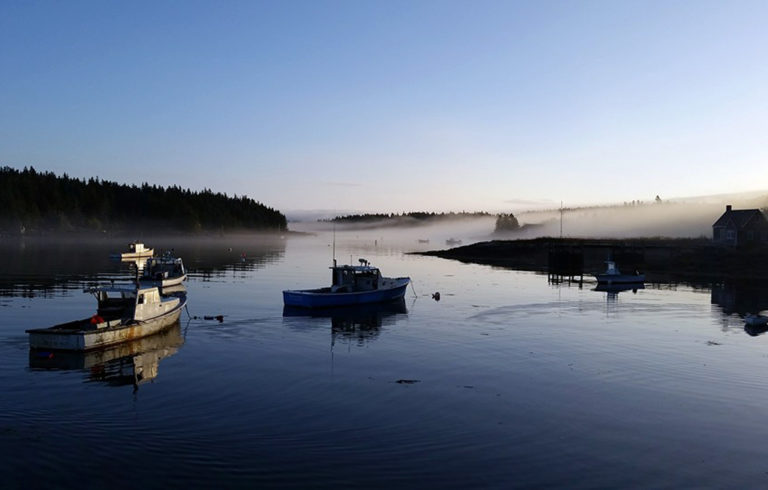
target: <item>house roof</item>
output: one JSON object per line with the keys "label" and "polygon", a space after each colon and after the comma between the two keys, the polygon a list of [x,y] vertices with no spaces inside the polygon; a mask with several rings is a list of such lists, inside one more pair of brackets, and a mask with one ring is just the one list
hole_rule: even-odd
{"label": "house roof", "polygon": [[762,212],[758,209],[734,210],[728,209],[713,225],[713,227],[727,227],[730,221],[734,224],[736,228],[740,229],[745,227],[753,218],[757,217],[758,220],[766,221],[766,219]]}

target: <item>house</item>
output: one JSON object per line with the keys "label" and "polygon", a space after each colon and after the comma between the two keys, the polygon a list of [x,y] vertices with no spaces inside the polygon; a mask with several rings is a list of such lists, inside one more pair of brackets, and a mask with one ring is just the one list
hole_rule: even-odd
{"label": "house", "polygon": [[733,246],[761,243],[768,244],[768,219],[762,211],[758,209],[733,210],[731,205],[727,205],[725,213],[712,225],[713,229],[713,242]]}

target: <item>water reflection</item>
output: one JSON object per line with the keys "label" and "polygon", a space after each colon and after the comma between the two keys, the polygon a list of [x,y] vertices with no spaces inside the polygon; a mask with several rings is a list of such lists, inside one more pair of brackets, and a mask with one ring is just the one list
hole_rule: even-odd
{"label": "water reflection", "polygon": [[711,290],[711,303],[720,307],[724,315],[731,315],[735,314],[743,317],[750,313],[756,313],[768,309],[768,286],[751,281],[727,281],[713,284]]}
{"label": "water reflection", "polygon": [[123,258],[117,259],[124,264],[128,264],[131,273],[137,277],[142,273],[148,261],[149,257],[138,257],[134,258]]}
{"label": "water reflection", "polygon": [[[98,239],[52,238],[42,237],[34,239],[0,241],[0,295],[8,297],[52,297],[65,294],[67,291],[81,289],[95,282],[123,281],[134,279],[146,263],[146,258],[125,260],[110,258],[111,252],[124,246],[124,239]],[[190,277],[206,281],[229,276],[246,277],[252,271],[282,260],[285,252],[285,239],[274,236],[208,238],[172,237],[160,239],[148,239],[144,241],[157,245],[156,250],[173,249],[176,255],[183,258]]]}
{"label": "water reflection", "polygon": [[406,300],[402,298],[392,302],[368,305],[310,310],[304,308],[284,307],[283,317],[303,317],[330,318],[332,337],[332,345],[339,341],[351,343],[355,342],[360,346],[379,337],[382,325],[394,323],[399,315],[407,314]]}
{"label": "water reflection", "polygon": [[43,238],[0,241],[0,269],[3,273],[0,277],[0,296],[37,297],[50,297],[68,290],[83,288],[88,280],[105,280],[118,279],[120,264],[110,261],[108,254],[109,247],[105,248],[101,240],[83,240],[79,242],[70,240],[50,241]]}
{"label": "water reflection", "polygon": [[751,336],[758,336],[768,332],[768,325],[761,325],[759,326],[755,325],[751,325],[745,322],[744,329],[747,334]]}
{"label": "water reflection", "polygon": [[139,385],[155,379],[158,375],[160,361],[175,354],[184,342],[180,322],[177,321],[174,325],[160,333],[130,342],[126,342],[106,349],[86,352],[55,351],[31,349],[29,353],[29,367],[34,370],[80,370],[86,373],[85,378],[87,382],[99,382],[114,386],[133,385],[136,390]]}
{"label": "water reflection", "polygon": [[619,293],[627,291],[631,291],[635,295],[638,290],[645,289],[645,285],[641,283],[637,284],[599,284],[592,290],[606,293],[606,300],[609,302],[615,302],[618,298]]}

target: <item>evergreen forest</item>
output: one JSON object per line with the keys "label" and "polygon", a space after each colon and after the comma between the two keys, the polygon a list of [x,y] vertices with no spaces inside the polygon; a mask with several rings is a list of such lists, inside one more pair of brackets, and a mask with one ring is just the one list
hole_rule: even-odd
{"label": "evergreen forest", "polygon": [[71,178],[66,174],[59,176],[51,172],[38,172],[32,167],[19,170],[7,166],[0,168],[0,230],[6,233],[66,232],[79,231],[117,232],[138,230],[164,232],[281,231],[287,230],[286,217],[278,211],[244,196],[232,197],[206,189],[197,193],[177,186],[165,187],[145,183],[140,186],[120,184],[95,178],[83,179]]}

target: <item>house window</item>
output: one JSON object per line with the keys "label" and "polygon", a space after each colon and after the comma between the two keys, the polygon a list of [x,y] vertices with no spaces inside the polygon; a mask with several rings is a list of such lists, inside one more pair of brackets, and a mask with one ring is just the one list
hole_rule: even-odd
{"label": "house window", "polygon": [[726,236],[727,240],[731,241],[735,240],[736,236],[735,230],[729,229],[728,231],[727,229]]}
{"label": "house window", "polygon": [[754,233],[752,230],[748,230],[750,231],[747,231],[746,236],[747,241],[753,241],[754,239]]}

